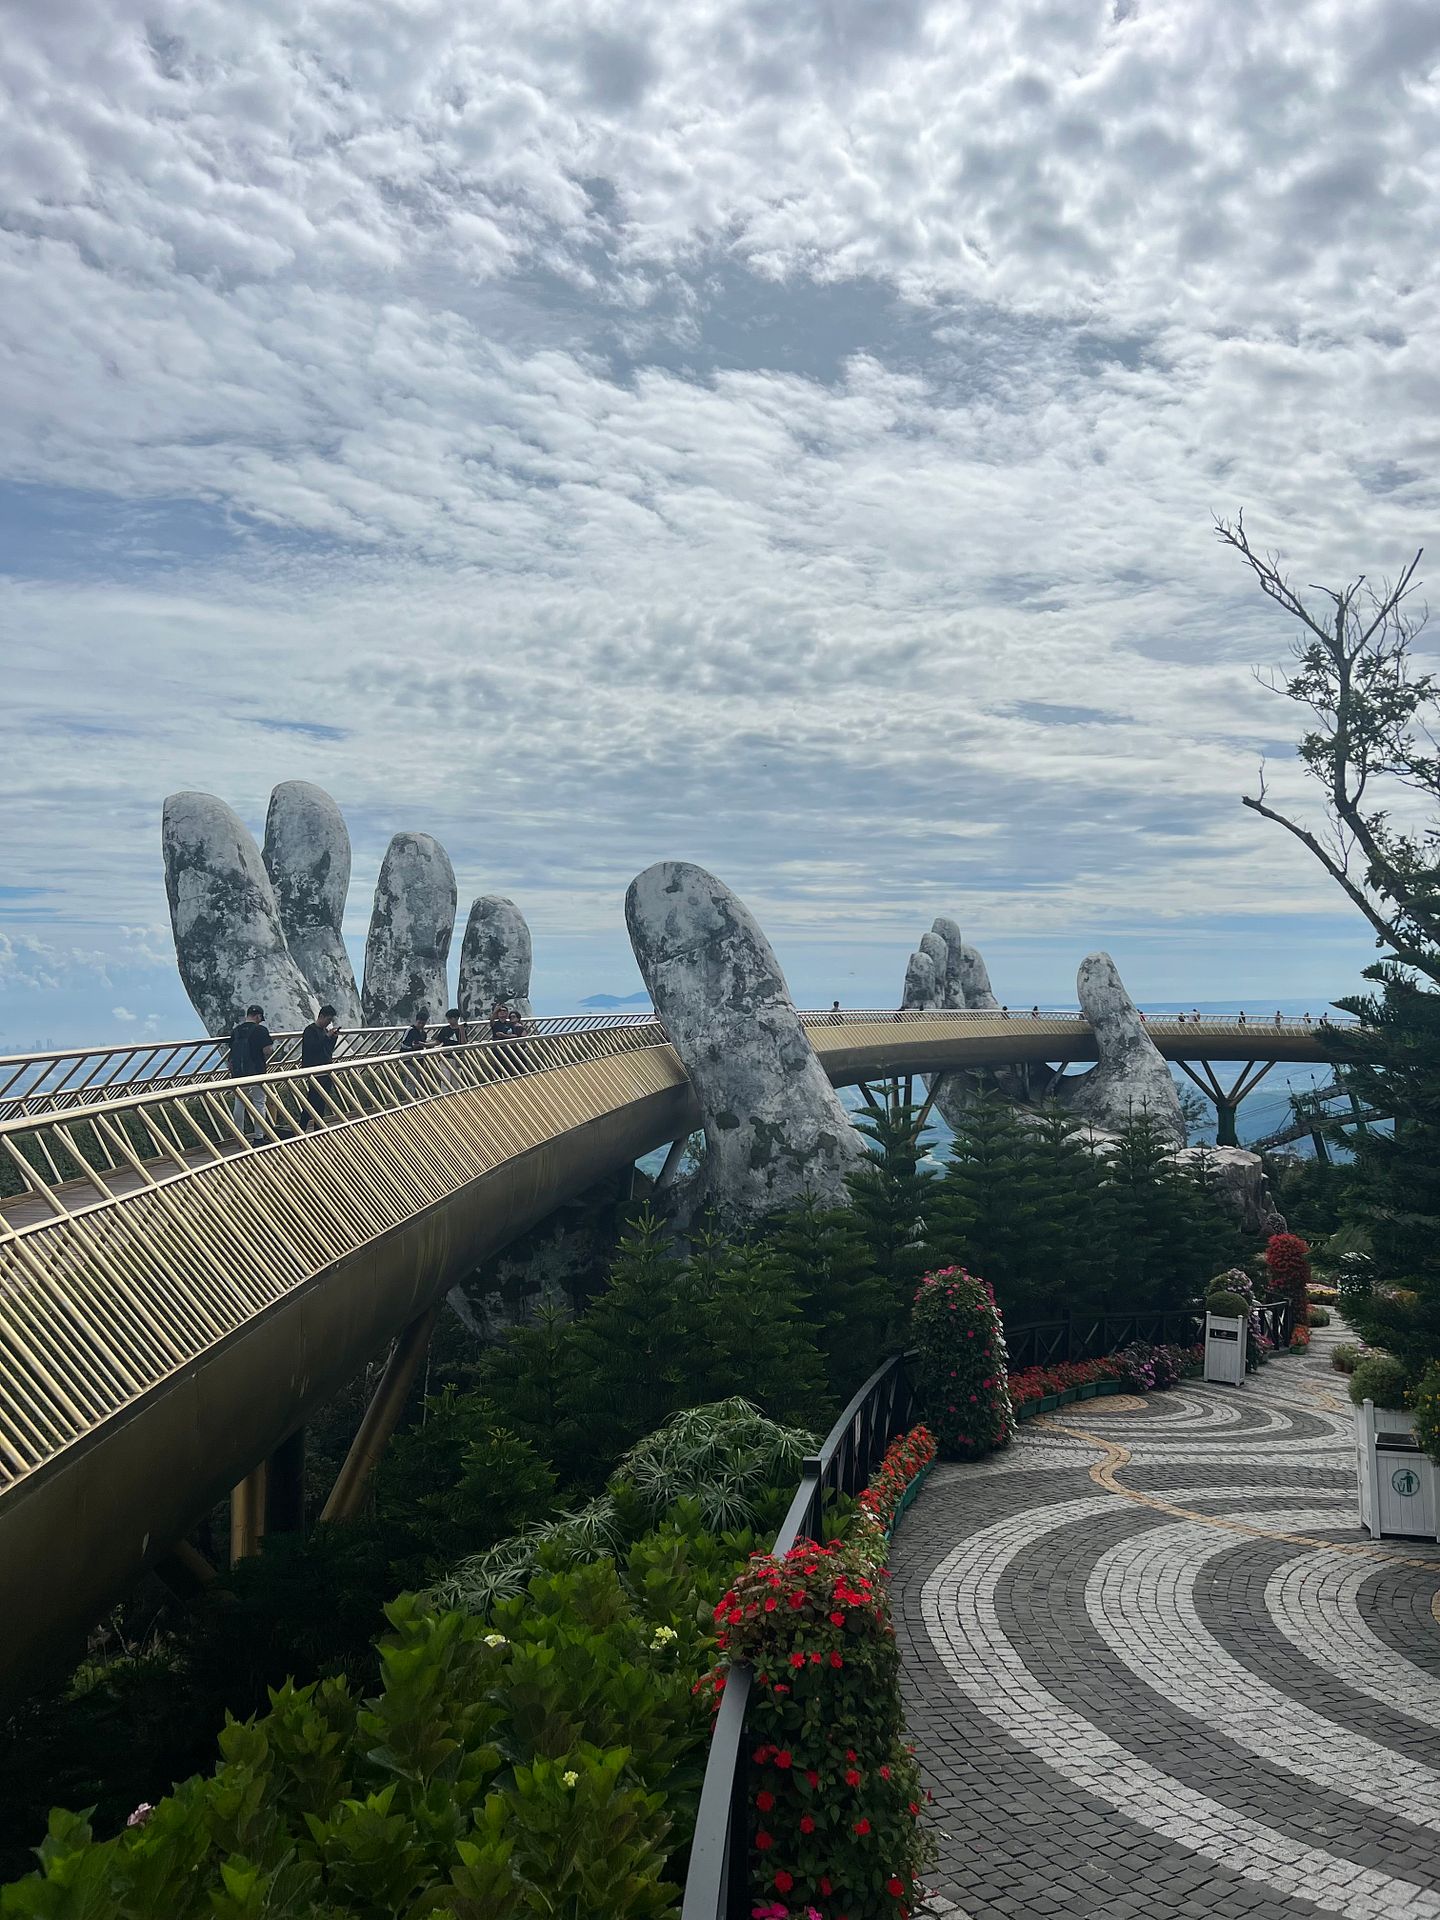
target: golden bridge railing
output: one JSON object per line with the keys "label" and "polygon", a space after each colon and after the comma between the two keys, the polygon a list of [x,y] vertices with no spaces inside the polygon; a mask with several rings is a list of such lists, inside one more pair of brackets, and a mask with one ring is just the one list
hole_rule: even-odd
{"label": "golden bridge railing", "polygon": [[0,1493],[314,1275],[449,1196],[496,1165],[639,1098],[685,1084],[685,1076],[657,1021],[631,1021],[577,1031],[335,1063],[332,1067],[153,1091],[88,1106],[82,1112],[25,1116],[0,1123],[0,1159],[21,1189],[0,1211]]}
{"label": "golden bridge railing", "polygon": [[[129,1043],[0,1057],[0,1119],[79,1109],[126,1094],[200,1084],[227,1078],[227,1039],[202,1037],[178,1041]],[[1018,1023],[1036,1018],[1070,1028],[1085,1028],[1084,1016],[1072,1010],[1007,1008],[932,1011],[883,1009],[849,1009],[801,1013],[807,1027],[876,1022],[899,1024],[938,1020],[961,1027],[1004,1019]],[[1208,1039],[1224,1035],[1241,1041],[1276,1030],[1289,1034],[1319,1031],[1320,1023],[1293,1016],[1248,1019],[1243,1026],[1231,1017],[1172,1015],[1154,1015],[1148,1023],[1158,1037]],[[543,1038],[647,1025],[655,1018],[650,1013],[609,1013],[539,1019],[527,1022],[526,1037]],[[336,1061],[374,1057],[397,1049],[402,1030],[395,1027],[349,1029],[340,1035]],[[300,1035],[288,1032],[275,1035],[276,1048],[270,1063],[272,1073],[298,1064]],[[474,1039],[488,1038],[487,1024],[472,1024]]]}
{"label": "golden bridge railing", "polygon": [[[205,1036],[183,1040],[122,1043],[98,1047],[43,1051],[0,1057],[0,1120],[36,1113],[71,1110],[125,1094],[203,1082],[228,1077],[228,1038]],[[527,1023],[526,1034],[540,1037],[641,1024],[653,1018],[650,1014],[608,1014],[534,1020]],[[336,1059],[367,1058],[397,1050],[403,1029],[398,1027],[354,1028],[340,1033]],[[277,1033],[270,1068],[274,1072],[299,1063],[300,1033]],[[472,1023],[473,1039],[488,1038],[488,1023]]]}

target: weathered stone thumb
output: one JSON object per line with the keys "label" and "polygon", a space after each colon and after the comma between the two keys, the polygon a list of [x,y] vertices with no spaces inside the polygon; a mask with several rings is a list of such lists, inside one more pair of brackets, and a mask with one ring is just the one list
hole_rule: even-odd
{"label": "weathered stone thumb", "polygon": [[362,999],[365,1024],[372,1026],[405,1025],[423,1008],[430,1022],[441,1020],[450,1003],[446,967],[456,918],[457,890],[451,861],[439,841],[424,833],[397,833],[390,842],[378,877],[366,951]]}
{"label": "weathered stone thumb", "polygon": [[262,1005],[271,1032],[299,1030],[313,1017],[316,1002],[303,975],[288,952],[273,889],[252,835],[226,803],[207,793],[188,791],[169,795],[164,804],[162,824],[163,862],[178,968],[187,993],[209,1034],[228,1033],[251,1003]]}
{"label": "weathered stone thumb", "polygon": [[729,1218],[755,1218],[795,1203],[808,1188],[829,1203],[845,1198],[844,1175],[863,1161],[864,1147],[810,1045],[771,947],[756,920],[733,892],[708,871],[687,862],[665,861],[649,867],[629,885],[625,906],[627,926],[641,975],[694,1086],[702,1112],[707,1149],[702,1176],[702,1199]]}

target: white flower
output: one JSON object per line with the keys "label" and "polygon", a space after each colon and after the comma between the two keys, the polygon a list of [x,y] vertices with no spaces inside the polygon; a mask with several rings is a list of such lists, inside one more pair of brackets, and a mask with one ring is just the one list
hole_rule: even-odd
{"label": "white flower", "polygon": [[140,1803],[129,1816],[126,1823],[127,1828],[132,1828],[144,1825],[150,1817],[154,1810],[151,1803]]}
{"label": "white flower", "polygon": [[658,1626],[655,1631],[651,1643],[652,1650],[659,1650],[675,1642],[678,1638],[677,1632],[672,1628],[665,1626]]}
{"label": "white flower", "polygon": [[497,1633],[492,1633],[485,1636],[484,1644],[492,1648],[508,1645],[508,1640],[504,1635]]}
{"label": "white flower", "polygon": [[578,1783],[579,1777],[578,1772],[571,1770],[567,1770],[562,1776],[562,1784],[567,1788],[573,1789]]}

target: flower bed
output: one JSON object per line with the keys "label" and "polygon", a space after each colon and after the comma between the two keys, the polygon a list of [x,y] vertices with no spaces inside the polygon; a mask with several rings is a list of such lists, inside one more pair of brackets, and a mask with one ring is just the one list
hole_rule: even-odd
{"label": "flower bed", "polygon": [[[756,1911],[771,1920],[814,1914],[826,1920],[906,1920],[920,1897],[918,1878],[932,1851],[918,1824],[924,1794],[912,1751],[902,1738],[898,1656],[883,1573],[874,1572],[860,1549],[845,1542],[801,1542],[781,1559],[754,1555],[715,1610],[718,1643],[728,1657],[750,1661],[756,1676],[746,1723],[751,1749],[751,1885]],[[726,1676],[720,1667],[710,1680],[717,1701]]]}
{"label": "flower bed", "polygon": [[922,1424],[892,1442],[866,1488],[859,1496],[858,1505],[882,1528],[886,1540],[894,1532],[902,1515],[917,1493],[936,1456],[936,1442],[928,1428]]}
{"label": "flower bed", "polygon": [[1016,1419],[1025,1419],[1075,1400],[1122,1391],[1137,1393],[1169,1390],[1184,1376],[1198,1372],[1203,1361],[1203,1348],[1157,1347],[1135,1345],[1119,1353],[1097,1359],[1022,1370],[1009,1377],[1010,1395]]}

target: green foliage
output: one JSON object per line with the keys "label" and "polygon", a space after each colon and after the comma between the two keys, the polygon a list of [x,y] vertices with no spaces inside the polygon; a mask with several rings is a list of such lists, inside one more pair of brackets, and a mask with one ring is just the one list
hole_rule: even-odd
{"label": "green foliage", "polygon": [[852,1207],[875,1268],[889,1283],[898,1306],[908,1302],[928,1262],[927,1223],[935,1187],[935,1177],[920,1165],[926,1141],[921,1107],[901,1099],[897,1088],[882,1103],[872,1104],[856,1122],[856,1129],[871,1142],[864,1164],[848,1176],[846,1185]]}
{"label": "green foliage", "polygon": [[1241,1244],[1238,1228],[1209,1188],[1208,1177],[1192,1178],[1173,1164],[1171,1141],[1146,1113],[1135,1116],[1120,1135],[1106,1172],[1109,1213],[1116,1256],[1111,1278],[1116,1300],[1153,1311],[1180,1308],[1197,1298],[1218,1261],[1231,1259]]}
{"label": "green foliage", "polygon": [[1403,1358],[1417,1373],[1440,1355],[1440,993],[1423,987],[1399,965],[1386,961],[1366,971],[1381,992],[1339,1003],[1362,1023],[1357,1030],[1330,1029],[1325,1040],[1338,1059],[1337,1072],[1362,1107],[1394,1117],[1391,1132],[1372,1126],[1354,1130],[1349,1139],[1355,1153],[1354,1182],[1346,1212],[1347,1221],[1363,1230],[1373,1262],[1373,1283],[1366,1293],[1345,1291],[1347,1314],[1365,1339]]}
{"label": "green foliage", "polygon": [[[745,1734],[751,1749],[751,1892],[761,1912],[778,1899],[780,1910],[804,1912],[809,1905],[856,1920],[889,1920],[918,1904],[918,1879],[932,1852],[917,1822],[923,1796],[916,1764],[903,1739],[898,1655],[885,1587],[857,1546],[800,1541],[781,1561],[763,1555],[749,1561],[717,1609],[729,1655],[748,1660],[756,1672]],[[718,1697],[724,1669],[712,1676]]]}
{"label": "green foliage", "polygon": [[1309,1324],[1314,1328],[1321,1328],[1328,1327],[1333,1320],[1330,1311],[1322,1306],[1314,1306],[1309,1309]]}
{"label": "green foliage", "polygon": [[1338,1343],[1331,1351],[1331,1363],[1333,1370],[1352,1376],[1365,1356],[1365,1349],[1356,1343]]}
{"label": "green foliage", "polygon": [[[497,1610],[493,1622],[427,1611],[411,1597],[387,1608],[391,1631],[379,1648],[380,1689],[361,1704],[344,1681],[276,1690],[264,1716],[225,1726],[218,1768],[186,1782],[111,1840],[96,1840],[87,1818],[56,1811],[39,1853],[40,1871],[0,1891],[0,1913],[36,1920],[210,1920],[390,1920],[397,1915],[614,1915],[619,1920],[649,1920],[670,1911],[676,1889],[666,1879],[668,1855],[687,1835],[701,1773],[706,1732],[692,1693],[698,1637],[692,1625],[684,1663],[679,1633],[658,1630],[622,1587],[612,1564],[597,1564],[534,1580],[527,1596]],[[686,1611],[692,1623],[705,1601],[691,1593]]]}
{"label": "green foliage", "polygon": [[1399,1358],[1387,1353],[1370,1353],[1358,1363],[1351,1377],[1349,1392],[1352,1402],[1359,1407],[1368,1398],[1379,1408],[1399,1410],[1407,1407],[1415,1376]]}
{"label": "green foliage", "polygon": [[1208,1295],[1205,1302],[1206,1310],[1217,1317],[1244,1318],[1248,1314],[1249,1305],[1245,1298],[1234,1292],[1222,1289]]}
{"label": "green foliage", "polygon": [[1420,1445],[1432,1459],[1440,1461],[1440,1363],[1432,1363],[1424,1372],[1412,1391],[1412,1400],[1415,1435]]}
{"label": "green foliage", "polygon": [[444,1605],[482,1614],[523,1592],[537,1569],[573,1566],[607,1555],[623,1556],[631,1542],[668,1520],[699,1534],[707,1530],[735,1539],[737,1530],[758,1526],[774,1490],[793,1490],[803,1458],[815,1442],[810,1434],[771,1422],[742,1400],[684,1410],[631,1450],[612,1474],[606,1493],[575,1511],[532,1526],[484,1554],[461,1561],[436,1590]]}
{"label": "green foliage", "polygon": [[815,1331],[833,1402],[844,1405],[882,1359],[899,1346],[908,1314],[908,1295],[903,1301],[893,1280],[878,1264],[863,1221],[854,1208],[824,1207],[809,1193],[796,1208],[773,1223],[768,1239],[789,1269],[804,1310]]}
{"label": "green foliage", "polygon": [[943,1458],[975,1459],[1009,1443],[1014,1421],[1007,1386],[1005,1347],[1000,1317],[989,1285],[961,1269],[952,1267],[924,1277],[917,1295],[911,1326],[916,1354],[916,1386],[922,1412]]}

